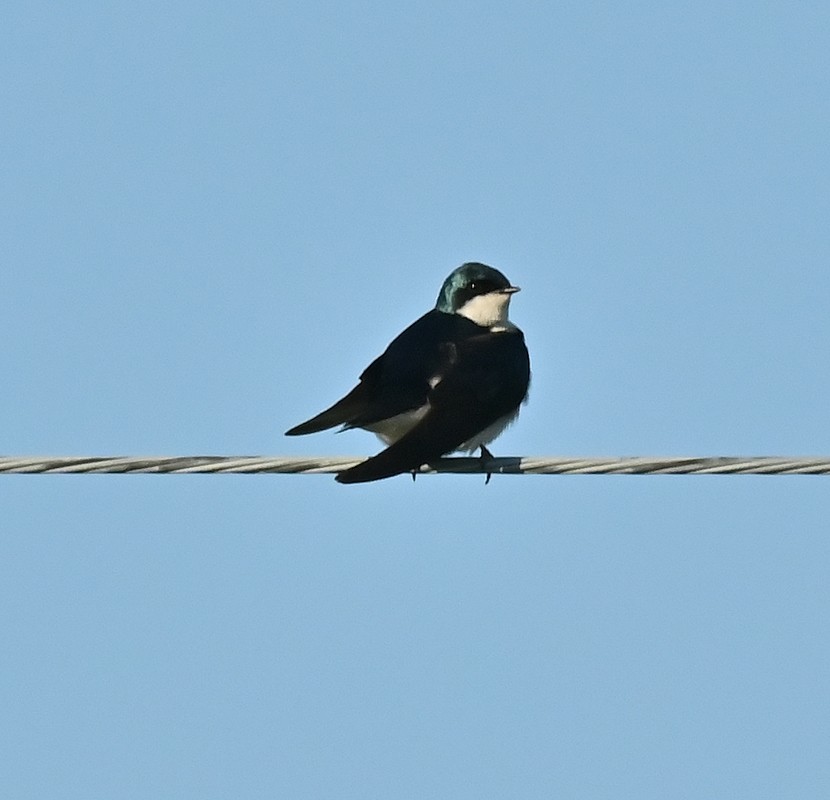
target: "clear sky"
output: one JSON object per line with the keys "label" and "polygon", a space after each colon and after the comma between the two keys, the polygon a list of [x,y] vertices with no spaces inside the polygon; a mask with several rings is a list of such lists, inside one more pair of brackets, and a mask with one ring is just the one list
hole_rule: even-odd
{"label": "clear sky", "polygon": [[[364,431],[287,440],[281,433],[337,399],[397,332],[431,307],[444,276],[465,260],[490,262],[524,289],[512,302],[512,318],[526,333],[534,371],[531,398],[518,423],[491,447],[497,455],[829,455],[830,8],[826,2],[438,3],[203,2],[53,3],[11,0],[0,23],[0,375],[0,452],[20,455],[373,454],[380,444]],[[0,797],[76,800],[139,798],[814,798],[830,796],[830,479],[813,477],[493,477],[446,475],[340,487],[330,476],[0,476]]]}

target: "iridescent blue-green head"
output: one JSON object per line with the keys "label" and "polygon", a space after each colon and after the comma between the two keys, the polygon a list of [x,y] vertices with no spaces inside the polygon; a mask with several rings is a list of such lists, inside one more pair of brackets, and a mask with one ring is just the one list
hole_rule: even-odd
{"label": "iridescent blue-green head", "polygon": [[460,314],[485,327],[506,324],[510,300],[513,294],[519,291],[519,287],[513,286],[501,272],[489,266],[475,262],[464,264],[453,271],[447,278],[441,288],[436,304],[436,309],[445,313]]}

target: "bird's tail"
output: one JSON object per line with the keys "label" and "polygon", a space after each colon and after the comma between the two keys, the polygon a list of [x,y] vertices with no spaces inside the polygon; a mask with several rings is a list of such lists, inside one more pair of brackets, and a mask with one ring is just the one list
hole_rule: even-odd
{"label": "bird's tail", "polygon": [[351,468],[337,474],[335,480],[340,483],[347,484],[368,482],[386,478],[418,469],[426,460],[417,456],[408,458],[403,458],[400,453],[394,453],[390,456],[390,452],[396,445],[392,445],[391,447]]}
{"label": "bird's tail", "polygon": [[367,482],[386,478],[416,470],[421,466],[437,459],[443,455],[454,450],[476,432],[475,427],[464,421],[452,424],[436,415],[428,415],[418,425],[393,444],[376,455],[345,471],[338,473],[335,480],[344,484]]}

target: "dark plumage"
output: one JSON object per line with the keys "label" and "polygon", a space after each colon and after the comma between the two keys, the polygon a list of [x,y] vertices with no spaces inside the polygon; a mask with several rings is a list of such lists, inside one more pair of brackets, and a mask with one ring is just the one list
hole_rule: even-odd
{"label": "dark plumage", "polygon": [[510,295],[517,291],[498,270],[473,262],[456,269],[443,284],[436,306],[403,331],[361,374],[359,384],[337,403],[309,420],[287,431],[287,435],[301,435],[321,431],[339,425],[346,429],[358,427],[374,431],[390,446],[379,454],[336,476],[340,483],[366,482],[412,471],[444,454],[460,449],[473,450],[490,442],[514,416],[527,393],[530,376],[529,358],[522,333],[506,319]]}

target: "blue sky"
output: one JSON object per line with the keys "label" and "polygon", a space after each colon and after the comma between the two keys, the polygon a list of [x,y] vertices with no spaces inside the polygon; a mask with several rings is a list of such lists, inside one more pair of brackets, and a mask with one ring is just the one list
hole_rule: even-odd
{"label": "blue sky", "polygon": [[[430,307],[445,276],[464,260],[491,262],[521,287],[511,314],[526,333],[534,370],[531,398],[518,423],[491,447],[497,455],[826,455],[830,277],[830,11],[824,3],[237,3],[27,3],[7,3],[0,32],[0,188],[1,451],[15,455],[372,454],[380,445],[366,432],[284,439],[281,432],[338,398],[395,334]],[[821,797],[830,791],[828,479],[800,477],[493,477],[446,475],[344,488],[327,476],[0,476],[0,531],[0,794],[11,798],[438,797],[708,798]]]}

